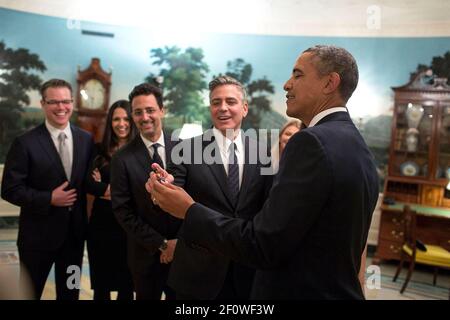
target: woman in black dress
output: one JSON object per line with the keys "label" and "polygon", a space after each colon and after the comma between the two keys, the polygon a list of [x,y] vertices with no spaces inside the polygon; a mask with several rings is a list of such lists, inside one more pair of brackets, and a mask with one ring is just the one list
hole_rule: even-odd
{"label": "woman in black dress", "polygon": [[133,300],[133,286],[131,276],[127,266],[126,247],[126,234],[114,217],[110,197],[110,163],[112,155],[135,136],[136,130],[131,118],[131,108],[129,102],[125,100],[119,100],[110,107],[107,117],[103,139],[101,143],[97,145],[97,153],[93,161],[90,173],[87,178],[87,191],[95,197],[90,218],[87,243],[90,271],[91,287],[94,291],[94,300],[110,300],[110,291],[118,291],[117,300]]}

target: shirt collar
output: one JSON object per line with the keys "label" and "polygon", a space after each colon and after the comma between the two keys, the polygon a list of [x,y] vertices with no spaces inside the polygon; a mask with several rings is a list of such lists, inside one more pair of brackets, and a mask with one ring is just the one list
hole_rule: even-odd
{"label": "shirt collar", "polygon": [[72,131],[71,133],[70,123],[68,123],[66,127],[62,130],[51,125],[47,119],[45,121],[45,125],[50,134],[53,138],[58,138],[59,134],[62,132],[64,132],[68,138],[72,137]]}
{"label": "shirt collar", "polygon": [[213,129],[213,133],[216,141],[220,149],[226,152],[228,152],[231,143],[235,143],[235,148],[238,153],[242,153],[243,151],[243,144],[242,139],[241,130],[239,130],[238,134],[233,141],[224,136],[221,131],[214,127]]}
{"label": "shirt collar", "polygon": [[165,132],[161,131],[161,134],[158,140],[154,142],[151,141],[146,138],[141,134],[140,135],[141,138],[148,150],[149,149],[150,149],[153,144],[157,143],[162,146],[165,147],[164,137],[164,133]]}
{"label": "shirt collar", "polygon": [[307,128],[312,127],[325,117],[330,114],[338,112],[348,112],[346,107],[335,107],[323,111],[314,116]]}

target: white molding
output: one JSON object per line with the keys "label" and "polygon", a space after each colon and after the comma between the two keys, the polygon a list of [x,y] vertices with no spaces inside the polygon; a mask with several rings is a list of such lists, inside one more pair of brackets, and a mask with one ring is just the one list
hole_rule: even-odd
{"label": "white molding", "polygon": [[0,0],[0,7],[21,11],[74,20],[89,21],[106,24],[143,27],[153,31],[158,25],[157,32],[192,33],[225,33],[296,36],[366,37],[443,37],[450,36],[450,0],[330,0],[310,1],[288,0],[229,0],[225,1],[203,0],[167,0],[163,1],[147,0],[110,1],[102,0]]}

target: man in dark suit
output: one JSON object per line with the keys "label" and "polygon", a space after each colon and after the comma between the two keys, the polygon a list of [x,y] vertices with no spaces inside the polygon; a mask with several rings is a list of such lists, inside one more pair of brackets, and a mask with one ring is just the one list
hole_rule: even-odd
{"label": "man in dark suit", "polygon": [[41,89],[41,105],[45,114],[45,122],[15,139],[7,156],[2,184],[2,198],[20,207],[18,246],[21,265],[21,280],[27,272],[32,282],[35,299],[40,298],[51,267],[55,262],[55,278],[57,299],[70,300],[78,300],[79,290],[71,285],[72,281],[67,278],[73,275],[75,270],[68,266],[77,266],[81,270],[84,242],[87,223],[86,204],[86,196],[83,183],[86,175],[94,143],[90,134],[70,124],[69,120],[73,110],[72,86],[64,80],[53,79],[44,83]]}
{"label": "man in dark suit", "polygon": [[240,262],[258,267],[252,291],[252,299],[365,299],[358,278],[360,262],[378,195],[378,178],[372,155],[350,118],[345,105],[356,87],[358,80],[358,70],[354,58],[344,49],[331,46],[315,46],[304,51],[297,60],[291,77],[283,88],[287,91],[287,114],[301,120],[307,127],[291,137],[281,158],[280,169],[264,207],[251,221],[225,216],[193,200],[182,189],[167,183],[159,183],[153,173],[148,186],[157,203],[167,211],[185,220],[183,225],[185,242],[213,250]]}
{"label": "man in dark suit", "polygon": [[[260,161],[251,161],[253,155],[258,156],[261,145],[241,132],[242,121],[247,114],[248,108],[245,89],[237,80],[227,76],[220,76],[210,82],[210,111],[213,127],[202,135],[182,142],[175,148],[180,150],[180,164],[168,168],[175,178],[175,183],[183,188],[197,201],[229,217],[237,217],[247,220],[251,219],[262,207],[272,184],[272,176],[259,174],[263,166]],[[210,250],[186,243],[183,238],[183,231],[181,228],[173,262],[170,270],[168,284],[177,292],[177,299],[248,299],[249,297],[255,270],[241,264],[234,263],[227,257]],[[232,171],[236,173],[235,191],[231,185]],[[236,155],[236,161],[229,163],[230,156]]]}
{"label": "man in dark suit", "polygon": [[137,300],[160,300],[163,289],[167,299],[173,298],[173,293],[166,287],[166,283],[169,265],[173,258],[173,254],[176,243],[176,236],[181,221],[166,214],[159,207],[154,205],[145,189],[145,183],[151,170],[151,163],[158,163],[162,166],[166,167],[170,161],[171,150],[174,145],[169,136],[162,131],[162,119],[165,115],[162,99],[162,93],[160,89],[150,84],[145,83],[135,87],[129,95],[132,111],[133,120],[140,133],[127,145],[120,150],[113,156],[111,166],[111,196],[113,211],[118,221],[127,233],[128,245],[128,261],[135,288]]}

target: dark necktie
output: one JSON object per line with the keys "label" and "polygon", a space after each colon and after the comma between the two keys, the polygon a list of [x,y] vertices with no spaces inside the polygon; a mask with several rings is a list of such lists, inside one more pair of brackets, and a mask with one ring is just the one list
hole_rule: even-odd
{"label": "dark necktie", "polygon": [[232,143],[229,148],[228,169],[228,185],[233,204],[235,206],[239,195],[239,167],[237,157],[235,151],[236,147],[234,143]]}
{"label": "dark necktie", "polygon": [[164,165],[162,160],[157,150],[159,146],[162,146],[158,143],[156,143],[151,146],[153,149],[153,162],[158,164],[162,168],[164,169]]}

